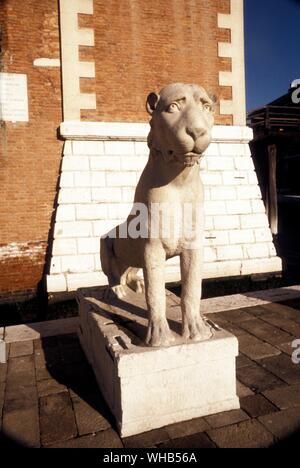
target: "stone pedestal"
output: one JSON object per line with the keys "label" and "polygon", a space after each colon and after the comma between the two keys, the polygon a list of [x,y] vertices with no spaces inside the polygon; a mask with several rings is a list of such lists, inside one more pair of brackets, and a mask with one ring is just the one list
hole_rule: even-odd
{"label": "stone pedestal", "polygon": [[147,323],[146,306],[144,296],[131,292],[128,288],[128,294],[124,300],[105,301],[101,290],[93,288],[81,288],[77,293],[80,317],[79,338],[87,358],[93,369],[99,386],[116,420],[120,435],[125,437],[174,423],[220,412],[239,408],[239,400],[236,394],[235,358],[238,353],[238,341],[234,336],[221,329],[208,320],[214,331],[213,336],[209,341],[185,344],[179,335],[181,326],[180,321],[181,315],[178,300],[173,294],[167,293],[167,312],[170,326],[175,336],[174,345],[168,348],[149,348],[143,344]]}

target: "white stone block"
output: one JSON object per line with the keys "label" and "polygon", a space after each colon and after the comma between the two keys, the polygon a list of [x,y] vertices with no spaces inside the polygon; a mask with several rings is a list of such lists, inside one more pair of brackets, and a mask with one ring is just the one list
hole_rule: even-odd
{"label": "white stone block", "polygon": [[87,187],[85,188],[61,188],[59,192],[58,203],[61,204],[88,203],[92,202],[91,201],[91,190]]}
{"label": "white stone block", "polygon": [[146,164],[148,159],[147,157],[139,156],[132,156],[130,157],[121,157],[121,170],[124,171],[130,171],[141,172],[144,168]]}
{"label": "white stone block", "polygon": [[273,241],[271,232],[269,228],[264,228],[260,229],[256,229],[254,230],[256,242],[269,242]]}
{"label": "white stone block", "polygon": [[255,242],[255,238],[253,230],[247,229],[249,230],[244,229],[246,230],[233,230],[229,232],[230,245],[231,244],[238,244],[251,243]]}
{"label": "white stone block", "polygon": [[252,213],[252,207],[250,201],[246,200],[237,200],[233,201],[226,201],[226,207],[228,214],[236,214],[238,215]]}
{"label": "white stone block", "polygon": [[266,214],[249,214],[247,215],[243,215],[240,217],[241,221],[241,225],[242,229],[246,229],[259,228],[263,227],[267,228],[269,227],[268,220]]}
{"label": "white stone block", "polygon": [[95,204],[82,204],[76,205],[76,219],[79,220],[93,220],[106,219],[107,217],[107,208],[106,204],[102,203],[103,204],[99,203],[98,204],[94,203]]}
{"label": "white stone block", "polygon": [[136,176],[135,172],[123,171],[124,172],[120,171],[121,172],[107,172],[106,177],[107,188],[108,187],[135,187],[136,183]]}
{"label": "white stone block", "polygon": [[62,272],[61,265],[61,257],[57,256],[52,256],[50,264],[50,274],[58,274]]}
{"label": "white stone block", "polygon": [[69,238],[84,237],[88,237],[92,236],[92,223],[87,221],[77,221],[73,222],[55,222],[54,237],[57,238]]}
{"label": "white stone block", "polygon": [[210,190],[212,190],[208,187],[204,187],[204,199],[205,201],[209,201],[211,198],[211,194]]}
{"label": "white stone block", "polygon": [[243,245],[244,253],[244,257],[247,258],[251,259],[260,258],[268,258],[270,253],[269,248],[269,244],[267,243],[259,243],[255,244],[247,245],[248,244]]}
{"label": "white stone block", "polygon": [[244,143],[220,143],[219,146],[220,154],[223,156],[242,156],[245,154]]}
{"label": "white stone block", "polygon": [[134,142],[134,147],[135,151],[134,151],[136,155],[147,156],[148,159],[149,153],[149,148],[146,142],[136,142],[138,141]]}
{"label": "white stone block", "polygon": [[234,260],[243,258],[243,251],[242,246],[238,245],[232,245],[228,246],[223,246],[217,247],[217,257],[219,261]]}
{"label": "white stone block", "polygon": [[113,229],[120,224],[120,220],[104,220],[102,221],[93,221],[93,235],[96,236],[100,237],[111,231]]}
{"label": "white stone block", "polygon": [[[114,309],[110,314],[107,305],[92,295],[90,291],[78,291],[79,312],[80,316],[79,337],[87,358],[93,369],[100,389],[116,420],[120,435],[124,437],[147,431],[174,423],[223,411],[239,408],[239,401],[236,395],[235,357],[238,353],[238,340],[228,333],[216,327],[211,339],[203,342],[183,344],[177,334],[175,344],[166,348],[150,348],[138,343],[133,344],[124,327],[120,328],[114,321]],[[133,320],[145,324],[145,319],[129,313],[126,309],[117,309],[118,315],[131,315]],[[137,303],[139,308],[143,307],[140,297]],[[187,381],[189,391],[187,396]]]}
{"label": "white stone block", "polygon": [[8,349],[7,349],[5,341],[4,342],[2,338],[0,338],[0,363],[6,363],[7,361],[7,359]]}
{"label": "white stone block", "polygon": [[55,216],[56,221],[74,221],[75,219],[75,206],[73,205],[59,205],[56,210],[56,218]]}
{"label": "white stone block", "polygon": [[63,292],[67,290],[66,279],[64,275],[62,274],[57,274],[55,275],[47,275],[46,279],[47,283],[47,293]]}
{"label": "white stone block", "polygon": [[217,261],[217,256],[216,249],[212,247],[204,247],[204,261],[210,263],[208,262],[213,262]]}
{"label": "white stone block", "polygon": [[121,158],[117,156],[101,156],[95,157],[91,156],[90,159],[90,166],[91,170],[113,171],[120,171],[121,167]]}
{"label": "white stone block", "polygon": [[136,190],[132,188],[128,188],[124,187],[126,188],[122,188],[122,199],[120,201],[132,203],[134,199],[135,191]]}
{"label": "white stone block", "polygon": [[94,259],[95,271],[102,271],[102,267],[100,257],[100,253],[96,254],[94,254]]}
{"label": "white stone block", "polygon": [[242,157],[235,157],[234,161],[235,169],[243,171],[253,171],[254,169],[254,164],[252,158],[250,157],[240,156]]}
{"label": "white stone block", "polygon": [[237,261],[226,261],[207,263],[204,266],[204,278],[208,279],[213,278],[219,278],[233,276],[239,276],[241,273],[241,260]]}
{"label": "white stone block", "polygon": [[62,159],[62,172],[67,171],[80,171],[89,170],[89,158],[86,156],[72,156],[65,155]]}
{"label": "white stone block", "polygon": [[[225,185],[235,186],[244,185],[248,185],[248,173],[245,171],[224,171],[222,174],[222,183]],[[256,183],[257,185],[257,180]]]}
{"label": "white stone block", "polygon": [[243,186],[240,186],[236,187],[237,195],[237,199],[242,200],[253,200],[252,206],[252,210],[253,208],[256,202],[256,201],[260,201],[261,197],[261,193],[260,189],[258,185],[247,185]]}
{"label": "white stone block", "polygon": [[59,183],[60,187],[64,188],[67,187],[73,187],[74,185],[74,174],[73,172],[65,171],[67,172],[62,172],[60,176]]}
{"label": "white stone block", "polygon": [[264,213],[265,215],[266,211],[265,205],[263,201],[264,200],[255,200],[251,199],[253,200],[251,201],[253,213]]}
{"label": "white stone block", "polygon": [[98,272],[93,272],[91,273],[75,273],[71,274],[71,273],[66,275],[67,285],[67,291],[74,291],[82,287],[89,287],[107,285],[107,278],[104,273]]}
{"label": "white stone block", "polygon": [[209,157],[212,156],[220,156],[219,148],[219,144],[217,143],[211,143],[208,148],[207,148],[205,152],[205,156]]}
{"label": "white stone block", "polygon": [[74,184],[76,188],[79,187],[79,188],[84,187],[90,187],[91,185],[91,172],[87,171],[83,171],[79,172],[75,172],[74,175]]}
{"label": "white stone block", "polygon": [[102,172],[98,171],[96,172],[92,172],[91,175],[91,186],[94,187],[105,187],[106,185],[106,181],[105,172]]}
{"label": "white stone block", "polygon": [[94,256],[92,255],[76,255],[74,256],[63,256],[61,259],[61,269],[63,273],[74,273],[89,272],[93,272],[94,270]]}
{"label": "white stone block", "polygon": [[258,184],[258,180],[257,175],[255,171],[249,171],[248,174],[248,180],[250,185],[256,185]]}
{"label": "white stone block", "polygon": [[223,186],[225,187],[211,187],[210,191],[211,193],[211,200],[236,200],[237,196],[236,190],[235,187]]}
{"label": "white stone block", "polygon": [[233,158],[225,157],[222,156],[218,157],[213,157],[213,156],[207,158],[207,167],[209,171],[229,171],[234,169],[234,163]]}
{"label": "white stone block", "polygon": [[72,145],[73,155],[103,155],[104,153],[104,142],[102,141],[79,141],[73,140]]}
{"label": "white stone block", "polygon": [[204,185],[209,187],[214,186],[222,185],[222,173],[220,172],[202,172],[201,175],[201,179]]}
{"label": "white stone block", "polygon": [[240,217],[237,215],[227,215],[223,216],[215,216],[213,219],[214,224],[214,228],[217,230],[239,229],[240,227]]}
{"label": "white stone block", "polygon": [[258,259],[244,260],[242,263],[242,267],[241,274],[245,275],[263,273],[278,272],[282,270],[282,262],[280,258],[276,257],[271,257],[273,258]]}
{"label": "white stone block", "polygon": [[125,220],[130,213],[133,205],[132,203],[118,203],[113,204],[108,204],[107,208],[108,210],[108,219],[121,220]]}
{"label": "white stone block", "polygon": [[100,255],[100,238],[98,237],[91,237],[87,238],[78,238],[77,241],[77,245],[78,253],[81,254],[96,254]]}
{"label": "white stone block", "polygon": [[269,251],[269,256],[272,257],[276,256],[277,254],[275,247],[273,243],[268,243]]}
{"label": "white stone block", "polygon": [[72,142],[71,140],[67,140],[64,142],[63,153],[65,155],[72,155]]}
{"label": "white stone block", "polygon": [[77,248],[76,239],[72,238],[68,238],[64,239],[65,238],[61,239],[55,239],[53,240],[52,253],[53,256],[70,255],[76,255],[77,253]]}
{"label": "white stone block", "polygon": [[104,188],[105,187],[101,188],[93,188],[91,189],[92,195],[92,201],[95,202],[107,203],[108,202],[118,202],[122,201],[122,195],[121,188],[114,187],[110,187]]}
{"label": "white stone block", "polygon": [[205,216],[205,228],[206,232],[208,230],[213,230],[214,228],[214,217],[212,216]]}
{"label": "white stone block", "polygon": [[229,235],[228,231],[207,231],[209,232],[205,232],[204,243],[204,245],[215,246],[223,245],[227,245],[229,242]]}
{"label": "white stone block", "polygon": [[206,201],[204,205],[205,214],[208,215],[214,216],[215,215],[221,215],[226,213],[227,212],[226,207],[226,203],[222,201]]}
{"label": "white stone block", "polygon": [[130,155],[134,156],[135,152],[134,142],[128,141],[105,141],[104,144],[105,154],[108,155]]}

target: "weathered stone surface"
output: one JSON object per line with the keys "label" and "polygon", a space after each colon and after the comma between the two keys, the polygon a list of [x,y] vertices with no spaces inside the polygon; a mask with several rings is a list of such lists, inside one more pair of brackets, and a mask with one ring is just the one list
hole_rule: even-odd
{"label": "weathered stone surface", "polygon": [[204,418],[197,418],[189,421],[185,421],[167,426],[165,428],[170,438],[171,439],[175,439],[184,437],[192,435],[198,433],[203,432],[210,427],[207,423]]}
{"label": "weathered stone surface", "polygon": [[34,404],[22,407],[22,402],[19,402],[19,407],[9,408],[4,407],[3,421],[2,430],[5,436],[17,442],[25,447],[40,447],[38,405]]}
{"label": "weathered stone surface", "polygon": [[18,357],[9,359],[7,375],[7,389],[22,385],[23,386],[31,386],[35,385],[35,371],[33,358],[32,354],[28,356]]}
{"label": "weathered stone surface", "polygon": [[281,352],[276,348],[267,343],[264,342],[249,334],[245,334],[238,337],[239,343],[239,348],[242,353],[251,359],[255,360],[258,359],[263,359],[261,358],[277,355]]}
{"label": "weathered stone surface", "polygon": [[265,313],[261,315],[261,319],[266,322],[281,329],[294,336],[295,337],[300,337],[300,324],[292,320],[287,318],[280,315],[279,312],[273,312],[265,311]]}
{"label": "weathered stone surface", "polygon": [[235,424],[246,420],[250,418],[247,415],[243,410],[240,409],[221,413],[205,417],[205,419],[212,428],[218,428],[229,425]]}
{"label": "weathered stone surface", "polygon": [[277,377],[261,367],[257,365],[258,366],[244,367],[237,370],[237,376],[240,381],[248,387],[255,392],[262,392],[267,389],[282,385],[284,383]]}
{"label": "weathered stone surface", "polygon": [[276,345],[282,343],[288,342],[292,337],[291,335],[259,319],[254,319],[252,320],[245,321],[241,323],[241,327],[251,334],[264,341],[272,345]]}
{"label": "weathered stone surface", "polygon": [[65,392],[63,393],[53,394],[40,398],[40,415],[41,437],[42,445],[49,445],[64,440],[74,438],[77,434],[77,430],[71,401],[69,395]]}
{"label": "weathered stone surface", "polygon": [[68,390],[67,387],[61,384],[54,379],[48,379],[46,380],[42,380],[37,382],[37,386],[38,396],[40,397],[49,395],[57,393],[65,392]]}
{"label": "weathered stone surface", "polygon": [[253,318],[246,310],[242,309],[238,309],[236,310],[232,310],[221,312],[219,313],[220,317],[228,321],[238,325],[242,323],[243,321],[252,320]]}
{"label": "weathered stone surface", "polygon": [[107,430],[85,436],[80,437],[67,440],[53,444],[48,448],[103,448],[123,448],[123,445],[117,433],[111,429]]}
{"label": "weathered stone surface", "polygon": [[79,436],[108,429],[110,425],[109,421],[101,414],[101,405],[97,401],[95,407],[97,408],[93,408],[90,404],[77,397],[72,399],[76,422]]}
{"label": "weathered stone surface", "polygon": [[33,353],[33,341],[29,341],[19,342],[15,342],[10,344],[10,348],[9,357],[17,357],[34,354]]}
{"label": "weathered stone surface", "polygon": [[239,381],[238,380],[236,381],[237,393],[238,397],[241,398],[251,395],[253,395],[253,391],[249,388]]}
{"label": "weathered stone surface", "polygon": [[[250,417],[255,418],[274,412],[279,410],[269,401],[261,395],[257,394],[258,395],[252,395],[245,397],[240,400],[241,407],[245,412],[249,414]],[[278,387],[280,388],[275,390],[281,392],[283,387]]]}
{"label": "weathered stone surface", "polygon": [[208,431],[208,434],[211,440],[216,443],[217,446],[221,448],[264,448],[272,446],[274,442],[274,437],[256,420],[249,420],[234,425]]}
{"label": "weathered stone surface", "polygon": [[168,434],[165,428],[160,428],[162,429],[157,429],[140,434],[128,437],[122,439],[125,448],[136,448],[149,447],[163,442],[169,440]]}
{"label": "weathered stone surface", "polygon": [[197,449],[204,448],[216,448],[215,444],[213,443],[205,433],[198,433],[193,435],[192,435],[171,440],[164,443],[158,445],[158,448],[163,449],[167,448],[172,449],[177,449],[175,448],[182,449],[189,448],[194,449],[199,448]]}
{"label": "weathered stone surface", "polygon": [[261,360],[260,363],[262,366],[277,376],[285,382],[289,384],[293,384],[299,382],[300,382],[300,365],[294,364],[289,356],[285,354],[280,354],[279,356],[275,356]]}
{"label": "weathered stone surface", "polygon": [[1,383],[5,382],[6,378],[7,370],[7,364],[5,363],[0,363],[0,383]]}
{"label": "weathered stone surface", "polygon": [[296,384],[294,385],[281,387],[270,390],[266,390],[263,394],[276,406],[281,409],[285,409],[292,408],[300,406],[300,384]]}
{"label": "weathered stone surface", "polygon": [[242,354],[240,354],[236,359],[236,367],[239,368],[245,367],[248,366],[256,365],[256,363],[244,355]]}
{"label": "weathered stone surface", "polygon": [[292,435],[296,432],[300,431],[300,408],[291,408],[279,412],[266,415],[259,418],[259,421],[275,436],[279,439],[283,439]]}

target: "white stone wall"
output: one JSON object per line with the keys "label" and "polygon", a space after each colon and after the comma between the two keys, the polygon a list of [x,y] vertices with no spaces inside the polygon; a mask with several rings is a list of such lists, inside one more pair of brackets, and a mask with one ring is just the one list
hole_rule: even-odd
{"label": "white stone wall", "polygon": [[[51,260],[50,273],[47,277],[47,287],[49,293],[77,290],[78,287],[108,284],[106,276],[102,273],[99,254],[100,236],[121,222],[125,220],[130,210],[136,184],[147,161],[149,151],[146,142],[148,126],[144,124],[120,124],[65,122],[60,129],[65,141]],[[281,261],[276,254],[248,143],[252,136],[251,130],[246,127],[228,127],[218,126],[213,129],[213,142],[208,149],[201,165],[202,179],[205,185],[205,209],[206,217],[204,277],[209,278],[281,271]],[[178,258],[169,260],[166,269],[166,277],[168,282],[180,280]]]}

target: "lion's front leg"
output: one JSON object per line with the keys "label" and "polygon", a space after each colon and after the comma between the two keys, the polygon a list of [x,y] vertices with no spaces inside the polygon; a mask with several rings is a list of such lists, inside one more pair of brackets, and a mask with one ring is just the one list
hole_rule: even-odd
{"label": "lion's front leg", "polygon": [[165,252],[159,243],[150,243],[145,246],[144,269],[145,291],[149,314],[149,320],[146,341],[150,346],[158,347],[163,346],[169,346],[174,339],[170,330],[166,317],[166,302],[164,269],[166,257]]}
{"label": "lion's front leg", "polygon": [[187,340],[202,341],[210,338],[212,334],[210,327],[206,324],[201,315],[200,311],[201,289],[202,259],[202,250],[194,250],[184,250],[180,257],[182,288],[181,298],[182,320],[182,335]]}

